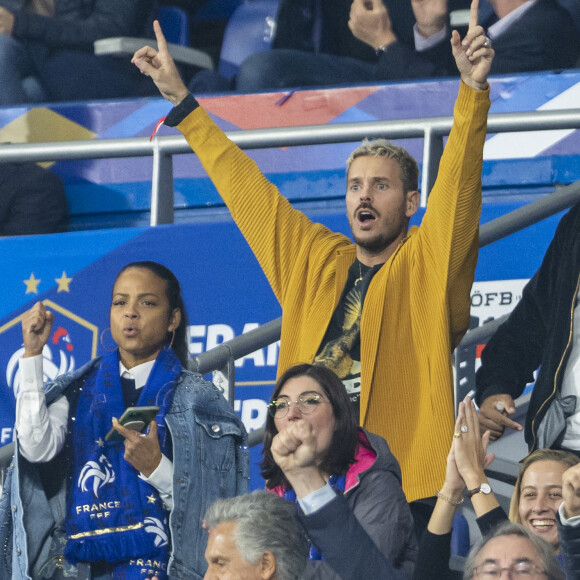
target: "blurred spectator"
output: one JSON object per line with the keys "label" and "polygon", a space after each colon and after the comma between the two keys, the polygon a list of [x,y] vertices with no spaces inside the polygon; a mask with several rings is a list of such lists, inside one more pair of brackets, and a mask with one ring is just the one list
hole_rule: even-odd
{"label": "blurred spectator", "polygon": [[[384,69],[380,64],[385,58],[385,51],[376,49],[391,42],[404,45],[408,51],[413,51],[414,43],[413,28],[415,21],[411,3],[391,0],[282,0],[278,11],[276,32],[271,51],[251,55],[243,64],[237,79],[231,81],[211,72],[203,71],[195,76],[190,83],[190,89],[195,95],[202,92],[234,90],[246,91],[292,87],[337,84],[348,84],[376,80],[375,69]],[[469,5],[468,0],[449,0],[452,7],[464,7]],[[450,52],[447,45],[444,51]],[[431,65],[426,63],[427,70]]]}
{"label": "blurred spectator", "polygon": [[68,230],[69,213],[64,185],[61,179],[54,173],[32,162],[23,163],[5,163],[0,166],[0,236],[27,235],[64,232]]}
{"label": "blurred spectator", "polygon": [[149,86],[126,60],[93,55],[93,44],[96,39],[117,36],[140,36],[151,20],[153,5],[151,0],[0,0],[0,105],[10,105],[33,102],[107,98],[133,96],[151,92]]}
{"label": "blurred spectator", "polygon": [[[570,13],[555,0],[488,0],[492,8],[480,21],[491,39],[495,54],[490,74],[516,73],[574,67],[580,54],[580,35],[572,21]],[[419,51],[389,63],[389,74],[397,78],[415,77],[417,72],[425,73],[428,60],[431,64],[430,76],[456,75],[455,66],[445,50],[450,36],[445,16],[446,10],[446,0],[429,0],[422,2],[412,2],[417,21],[416,36],[416,46]]]}
{"label": "blurred spectator", "polygon": [[294,516],[294,506],[274,494],[263,491],[256,491],[252,493],[228,499],[219,499],[208,508],[203,523],[210,533],[205,554],[208,565],[205,580],[228,578],[232,580],[299,580],[305,567],[308,548],[306,538]]}
{"label": "blurred spectator", "polygon": [[[353,0],[348,15],[345,11],[325,9],[325,1],[318,5],[311,0],[302,3],[282,2],[278,17],[278,27],[272,50],[251,55],[242,65],[234,87],[231,82],[204,71],[193,78],[189,87],[194,94],[209,91],[227,90],[250,91],[310,86],[333,85],[457,75],[457,70],[449,49],[450,30],[449,13],[452,9],[462,7],[461,3],[444,0],[412,0],[408,2],[395,2],[387,0]],[[514,73],[574,67],[580,54],[580,36],[571,19],[571,14],[555,0],[488,0],[494,10],[485,10],[480,24],[487,29],[496,54],[490,74]]]}

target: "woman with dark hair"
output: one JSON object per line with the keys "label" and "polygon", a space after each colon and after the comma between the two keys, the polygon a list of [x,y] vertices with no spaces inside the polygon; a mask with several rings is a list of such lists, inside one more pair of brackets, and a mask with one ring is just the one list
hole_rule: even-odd
{"label": "woman with dark hair", "polygon": [[274,390],[265,429],[262,469],[267,488],[299,505],[298,516],[311,542],[309,562],[304,577],[326,579],[387,577],[393,579],[411,578],[416,551],[416,544],[412,517],[402,489],[400,468],[384,439],[357,427],[349,398],[340,379],[328,368],[308,364],[301,364],[289,368],[278,380]]}
{"label": "woman with dark hair", "polygon": [[[218,389],[197,374],[184,369],[187,357],[187,318],[178,281],[170,270],[154,262],[134,262],[124,267],[115,278],[110,313],[110,332],[116,348],[74,371],[61,376],[43,388],[42,351],[51,335],[54,315],[40,302],[22,316],[24,355],[20,361],[21,389],[17,396],[15,465],[6,482],[0,510],[3,546],[7,546],[0,567],[0,578],[96,578],[100,579],[201,578],[205,571],[204,553],[207,537],[201,526],[204,512],[214,500],[248,491],[248,460],[244,427]],[[124,426],[116,419],[132,406],[153,407],[157,413],[144,434]]]}

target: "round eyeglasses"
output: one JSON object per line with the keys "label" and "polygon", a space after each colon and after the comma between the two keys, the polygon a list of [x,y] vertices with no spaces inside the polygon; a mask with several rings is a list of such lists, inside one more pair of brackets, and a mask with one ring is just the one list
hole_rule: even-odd
{"label": "round eyeglasses", "polygon": [[278,419],[284,418],[288,413],[291,405],[295,404],[302,414],[305,415],[311,414],[322,404],[329,403],[329,401],[322,399],[322,395],[314,393],[309,394],[300,394],[295,403],[286,398],[282,398],[271,401],[268,406],[268,410],[271,416]]}
{"label": "round eyeglasses", "polygon": [[495,580],[500,578],[504,570],[507,570],[510,579],[515,579],[526,580],[546,575],[546,571],[531,562],[526,561],[514,562],[510,567],[500,567],[494,562],[487,562],[475,568],[476,578],[483,580]]}

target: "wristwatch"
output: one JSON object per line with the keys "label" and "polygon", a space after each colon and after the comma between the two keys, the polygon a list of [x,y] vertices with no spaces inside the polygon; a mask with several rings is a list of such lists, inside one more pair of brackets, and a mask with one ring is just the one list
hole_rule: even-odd
{"label": "wristwatch", "polygon": [[486,495],[490,494],[491,492],[491,488],[489,484],[484,482],[477,488],[469,490],[467,490],[466,495],[470,498],[480,492]]}

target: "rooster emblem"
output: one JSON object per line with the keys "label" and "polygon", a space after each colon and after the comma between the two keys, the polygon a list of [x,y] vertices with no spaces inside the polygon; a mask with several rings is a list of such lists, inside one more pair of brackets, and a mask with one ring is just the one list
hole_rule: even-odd
{"label": "rooster emblem", "polygon": [[92,480],[92,488],[94,496],[99,498],[99,489],[104,486],[115,481],[115,473],[110,463],[105,455],[101,455],[98,461],[88,461],[83,467],[79,476],[78,485],[83,492],[88,491],[91,480]]}
{"label": "rooster emblem", "polygon": [[144,520],[146,532],[155,534],[154,543],[155,547],[160,547],[164,546],[168,544],[168,537],[162,522],[158,519],[153,517],[146,517]]}

